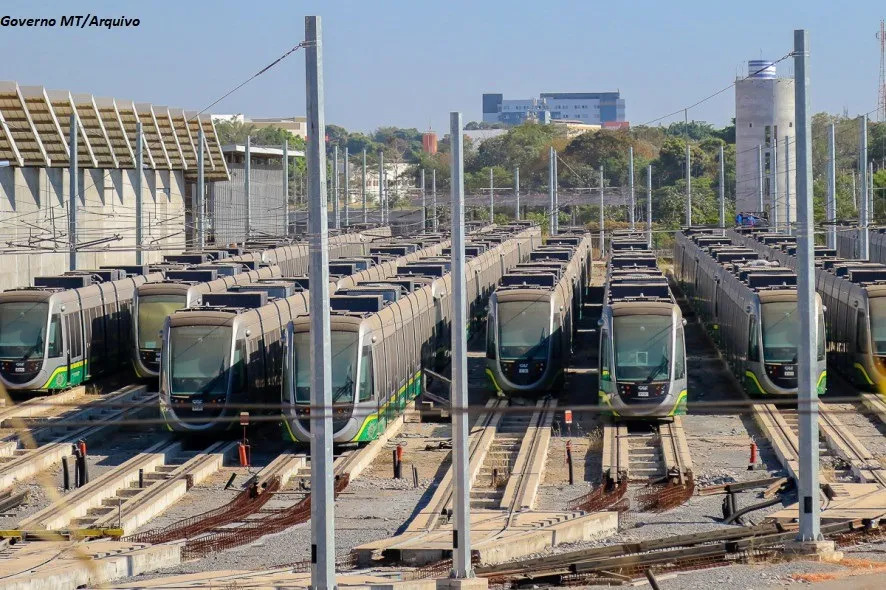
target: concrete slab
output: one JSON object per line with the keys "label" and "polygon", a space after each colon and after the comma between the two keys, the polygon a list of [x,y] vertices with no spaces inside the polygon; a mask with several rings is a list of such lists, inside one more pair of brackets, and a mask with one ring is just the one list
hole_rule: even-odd
{"label": "concrete slab", "polygon": [[[583,542],[608,537],[617,532],[618,522],[617,512],[603,512],[588,514],[580,511],[570,512],[523,512],[510,515],[502,511],[472,511],[471,518],[472,551],[479,554],[481,562],[485,564],[501,563],[539,552],[562,543]],[[360,564],[370,564],[373,558],[382,555],[397,559],[410,565],[422,565],[450,557],[452,548],[452,524],[448,523],[433,531],[407,531],[400,535],[360,545],[354,549]]]}
{"label": "concrete slab", "polygon": [[[196,588],[310,588],[310,573],[294,572],[291,568],[259,571],[229,570],[165,577],[113,586],[122,589],[173,588],[177,589]],[[336,580],[337,587],[342,589],[363,590],[435,590],[438,582],[432,579],[426,580],[402,581],[385,576],[366,574],[354,574],[352,575],[337,575]]]}
{"label": "concrete slab", "polygon": [[785,543],[783,553],[784,557],[790,560],[807,560],[837,562],[843,559],[843,553],[836,550],[834,541],[793,541]]}
{"label": "concrete slab", "polygon": [[485,578],[467,578],[459,579],[447,578],[436,580],[436,586],[437,590],[484,590],[488,588],[488,580]]}
{"label": "concrete slab", "polygon": [[[869,519],[874,520],[886,517],[886,491],[879,484],[867,483],[855,484],[831,484],[832,489],[837,493],[836,497],[827,504],[820,514],[822,522],[830,522],[863,519]],[[798,518],[798,504],[794,504],[767,516],[766,521],[793,522]]]}
{"label": "concrete slab", "polygon": [[180,564],[180,544],[149,545],[110,541],[96,541],[87,543],[59,542],[41,542],[25,543],[14,546],[6,557],[0,560],[0,590],[71,590],[82,587],[96,587],[120,578],[138,575],[161,568],[170,567]]}

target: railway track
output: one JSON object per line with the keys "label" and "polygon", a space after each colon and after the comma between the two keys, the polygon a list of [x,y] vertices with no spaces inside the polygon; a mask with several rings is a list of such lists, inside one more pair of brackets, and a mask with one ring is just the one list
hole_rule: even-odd
{"label": "railway track", "polygon": [[16,482],[25,480],[49,468],[71,453],[71,443],[82,440],[88,443],[103,439],[108,433],[121,427],[125,421],[156,411],[157,393],[147,392],[145,386],[126,386],[118,391],[91,402],[85,406],[68,414],[40,421],[27,437],[21,433],[8,436],[0,442],[0,491],[7,489]]}
{"label": "railway track", "polygon": [[[879,461],[840,420],[836,412],[826,403],[819,403],[819,454],[834,465],[844,464],[845,468],[822,472],[819,479],[822,484],[829,484],[854,478],[861,483],[875,483],[886,488],[886,471]],[[771,442],[776,454],[784,467],[795,480],[799,476],[799,466],[798,411],[793,408],[779,408],[772,404],[751,404],[755,419]]]}
{"label": "railway track", "polygon": [[616,421],[604,424],[603,452],[602,461],[603,479],[618,483],[625,477],[629,481],[646,483],[658,481],[666,478],[683,485],[691,478],[692,465],[681,417],[675,416],[672,421],[662,421],[657,423]]}
{"label": "railway track", "polygon": [[[485,510],[500,511],[507,516],[532,508],[544,471],[550,440],[550,431],[556,400],[551,399],[539,400],[535,405],[521,409],[501,398],[487,402],[486,410],[475,422],[469,438],[469,478],[471,487],[470,498],[472,510]],[[414,518],[406,529],[411,532],[431,532],[447,521],[446,515],[452,510],[453,482],[453,470],[451,466],[442,479],[426,508]]]}
{"label": "railway track", "polygon": [[190,487],[201,482],[221,468],[225,456],[234,450],[235,442],[217,442],[204,449],[195,451],[184,450],[180,442],[165,437],[144,451],[64,496],[44,509],[21,521],[17,528],[21,530],[96,529],[116,528],[122,531],[133,530],[163,511],[185,494]]}

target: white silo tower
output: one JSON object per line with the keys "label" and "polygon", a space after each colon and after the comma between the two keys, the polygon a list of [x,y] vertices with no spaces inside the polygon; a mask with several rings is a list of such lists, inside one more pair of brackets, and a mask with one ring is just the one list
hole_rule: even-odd
{"label": "white silo tower", "polygon": [[[796,223],[795,124],[794,78],[777,77],[775,65],[771,61],[751,59],[748,63],[748,77],[737,80],[735,87],[736,123],[736,212],[759,212],[758,164],[757,145],[762,146],[763,160],[763,210],[773,219],[771,209],[773,189],[777,189],[777,218],[780,227],[784,227],[787,203],[790,203],[790,221]],[[773,186],[771,173],[773,144],[775,143],[777,183]],[[785,163],[785,147],[788,148],[789,163]],[[785,185],[789,185],[790,194],[786,196]],[[789,177],[784,176],[787,168]]]}

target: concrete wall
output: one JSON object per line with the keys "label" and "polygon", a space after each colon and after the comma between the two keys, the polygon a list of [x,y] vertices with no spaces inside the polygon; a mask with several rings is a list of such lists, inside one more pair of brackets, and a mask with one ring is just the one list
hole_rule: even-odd
{"label": "concrete wall", "polygon": [[739,212],[759,211],[757,145],[764,145],[764,210],[769,211],[771,207],[770,183],[765,173],[769,145],[767,145],[766,128],[770,128],[770,141],[773,129],[777,126],[778,160],[777,166],[778,182],[778,219],[783,224],[786,211],[784,145],[785,135],[789,135],[790,147],[790,162],[787,168],[790,180],[791,219],[796,221],[796,205],[794,101],[794,80],[790,78],[762,79],[751,78],[738,81],[735,89],[736,111],[736,207]]}
{"label": "concrete wall", "polygon": [[[57,274],[68,271],[68,239],[69,173],[65,168],[5,167],[0,169],[0,289],[30,285],[34,276]],[[80,171],[79,207],[77,213],[78,244],[119,234],[119,240],[83,248],[77,258],[78,268],[96,268],[102,265],[135,263],[135,169],[84,169]],[[179,252],[184,249],[185,237],[184,199],[185,185],[182,171],[145,170],[143,186],[143,239],[145,263],[159,261],[164,253]]]}

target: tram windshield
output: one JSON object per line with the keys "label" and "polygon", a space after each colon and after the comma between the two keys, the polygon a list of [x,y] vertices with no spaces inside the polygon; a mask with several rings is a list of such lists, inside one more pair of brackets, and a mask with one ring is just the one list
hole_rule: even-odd
{"label": "tram windshield", "polygon": [[138,296],[137,324],[137,331],[138,345],[139,349],[160,349],[160,334],[166,318],[177,310],[186,307],[186,297],[181,295],[174,295],[168,294],[164,295]]}
{"label": "tram windshield", "polygon": [[647,382],[665,380],[669,379],[672,354],[672,335],[673,321],[671,316],[641,315],[615,316],[613,323],[616,379],[620,381],[632,381]]}
{"label": "tram windshield", "polygon": [[10,302],[0,303],[0,358],[24,360],[43,356],[47,326],[48,304],[44,302],[29,302]]}
{"label": "tram windshield", "polygon": [[548,356],[551,318],[551,307],[549,301],[524,302],[520,301],[500,302],[496,309],[498,321],[499,339],[499,357],[508,360],[520,359],[527,360],[546,360]]}
{"label": "tram windshield", "polygon": [[[357,332],[332,331],[330,340],[331,358],[332,403],[353,403],[356,386],[355,380],[357,365]],[[296,389],[296,403],[310,404],[311,357],[311,345],[309,332],[294,333]]]}
{"label": "tram windshield", "polygon": [[224,395],[227,390],[228,369],[231,365],[230,360],[230,353],[232,345],[232,328],[225,326],[181,326],[171,328],[168,355],[171,393],[176,395],[195,394]]}
{"label": "tram windshield", "polygon": [[871,334],[871,338],[875,354],[880,355],[886,355],[886,297],[876,297],[869,300]]}
{"label": "tram windshield", "polygon": [[796,301],[767,302],[761,306],[762,324],[763,358],[766,363],[797,363],[797,343],[799,339],[799,317]]}

